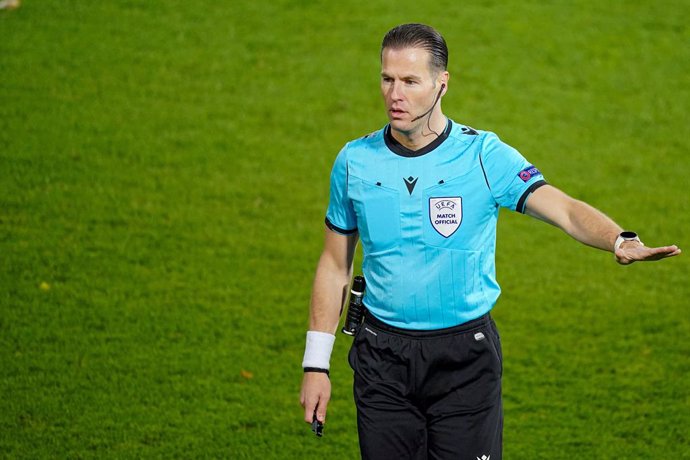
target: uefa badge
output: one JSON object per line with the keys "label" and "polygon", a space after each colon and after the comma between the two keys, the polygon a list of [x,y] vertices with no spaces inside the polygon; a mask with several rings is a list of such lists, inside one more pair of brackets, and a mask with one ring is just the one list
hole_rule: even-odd
{"label": "uefa badge", "polygon": [[429,198],[429,205],[430,221],[434,229],[445,238],[450,237],[458,228],[462,220],[462,197],[444,197],[442,198]]}

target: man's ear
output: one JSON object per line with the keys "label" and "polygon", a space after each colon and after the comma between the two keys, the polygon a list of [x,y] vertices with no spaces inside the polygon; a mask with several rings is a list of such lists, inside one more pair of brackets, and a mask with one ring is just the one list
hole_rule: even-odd
{"label": "man's ear", "polygon": [[439,76],[440,83],[442,88],[441,93],[441,95],[445,95],[448,89],[448,82],[450,78],[450,73],[449,75],[448,71],[443,71]]}

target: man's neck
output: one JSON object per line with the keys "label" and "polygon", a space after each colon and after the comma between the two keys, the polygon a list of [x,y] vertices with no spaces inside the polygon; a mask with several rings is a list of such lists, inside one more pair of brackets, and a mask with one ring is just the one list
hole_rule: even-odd
{"label": "man's neck", "polygon": [[394,139],[402,145],[410,150],[415,151],[422,149],[435,140],[445,129],[448,121],[444,114],[439,110],[434,113],[429,121],[427,117],[421,120],[422,124],[415,129],[408,132],[391,129],[391,134]]}

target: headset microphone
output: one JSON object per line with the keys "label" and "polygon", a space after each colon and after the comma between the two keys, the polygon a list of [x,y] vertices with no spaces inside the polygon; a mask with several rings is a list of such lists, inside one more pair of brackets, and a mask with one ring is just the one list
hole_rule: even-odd
{"label": "headset microphone", "polygon": [[435,106],[438,102],[445,87],[445,83],[443,83],[436,97],[434,102],[429,110],[428,110],[422,114],[416,117],[411,120],[412,122],[417,121],[417,120],[422,118],[432,112]]}

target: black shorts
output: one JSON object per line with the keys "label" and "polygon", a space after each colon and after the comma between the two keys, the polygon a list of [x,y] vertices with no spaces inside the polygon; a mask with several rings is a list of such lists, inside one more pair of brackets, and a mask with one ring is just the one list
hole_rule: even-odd
{"label": "black shorts", "polygon": [[354,371],[354,396],[356,404],[360,449],[364,460],[403,459],[427,460],[432,459],[502,460],[502,428],[503,422],[501,396],[502,357],[499,336],[493,321],[487,313],[480,318],[452,328],[429,331],[416,331],[394,328],[369,315],[356,336],[349,354],[349,362]]}

